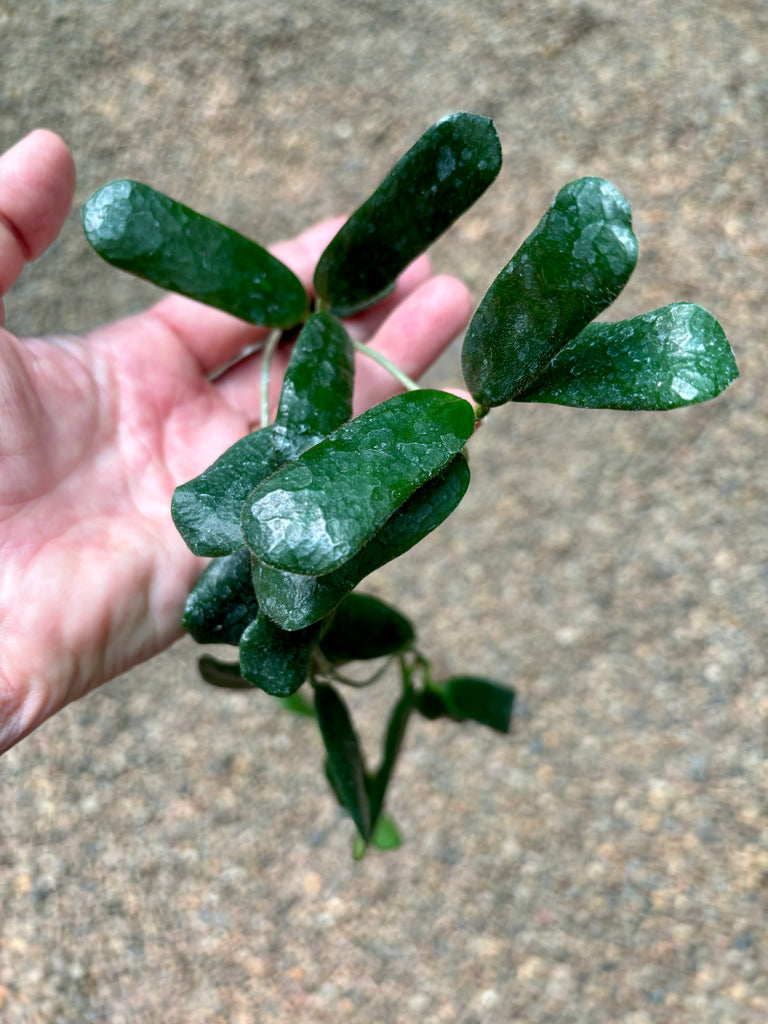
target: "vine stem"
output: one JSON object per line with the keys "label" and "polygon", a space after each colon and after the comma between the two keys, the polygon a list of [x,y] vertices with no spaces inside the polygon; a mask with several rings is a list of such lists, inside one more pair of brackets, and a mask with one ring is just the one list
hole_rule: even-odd
{"label": "vine stem", "polygon": [[283,332],[278,329],[271,332],[264,347],[261,370],[261,377],[260,424],[262,428],[269,425],[269,388],[271,373],[271,368],[273,357]]}
{"label": "vine stem", "polygon": [[375,683],[382,677],[392,664],[392,657],[388,658],[373,674],[366,679],[360,681],[351,679],[332,667],[320,650],[316,650],[314,654],[320,674],[331,681],[336,681],[348,686],[359,689],[365,688]]}
{"label": "vine stem", "polygon": [[383,355],[362,342],[352,339],[352,343],[355,350],[369,357],[378,363],[398,381],[406,390],[411,391],[421,390],[420,385],[409,377]]}

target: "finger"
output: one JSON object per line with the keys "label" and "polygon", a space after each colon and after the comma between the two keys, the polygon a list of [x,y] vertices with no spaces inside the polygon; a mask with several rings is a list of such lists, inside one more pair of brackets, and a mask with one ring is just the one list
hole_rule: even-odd
{"label": "finger", "polygon": [[[156,318],[172,331],[198,361],[204,374],[210,375],[236,358],[251,345],[266,336],[266,331],[221,311],[178,295],[171,295],[155,305],[145,314]],[[314,269],[321,253],[343,222],[343,217],[319,223],[292,240],[275,244],[270,251],[291,269],[310,293]]]}
{"label": "finger", "polygon": [[[215,386],[231,407],[238,411],[247,421],[251,430],[262,425],[261,392],[261,374],[262,360],[259,352],[238,362],[215,382]],[[268,422],[272,422],[276,413],[284,376],[293,348],[293,344],[281,344],[274,354],[271,365],[268,394],[269,416]]]}
{"label": "finger", "polygon": [[[418,379],[465,328],[472,311],[472,298],[466,286],[456,279],[448,276],[431,277],[414,291],[392,312],[371,342],[371,347],[377,349],[412,379]],[[232,406],[244,415],[253,427],[259,424],[260,356],[253,356],[242,361],[217,380],[216,385]],[[354,415],[402,390],[402,386],[383,368],[369,357],[360,354],[356,359],[356,378],[354,404]],[[270,377],[270,414],[274,415],[283,374],[291,352],[291,346],[280,346],[275,354]]]}
{"label": "finger", "polygon": [[[391,314],[370,344],[412,379],[417,380],[466,327],[472,312],[473,303],[469,291],[463,283],[452,277],[441,275],[430,279],[414,292]],[[357,361],[357,371],[354,407],[356,414],[403,389],[388,372],[369,357],[360,354]]]}
{"label": "finger", "polygon": [[72,154],[61,138],[50,131],[38,129],[24,138],[0,157],[0,296],[6,293],[19,276],[25,264],[39,257],[58,235],[71,208],[75,184],[75,168]]}
{"label": "finger", "polygon": [[431,262],[427,256],[421,256],[408,266],[398,278],[394,289],[389,295],[373,306],[359,314],[346,320],[345,325],[350,334],[355,340],[366,341],[372,337],[396,308],[413,292],[432,276]]}

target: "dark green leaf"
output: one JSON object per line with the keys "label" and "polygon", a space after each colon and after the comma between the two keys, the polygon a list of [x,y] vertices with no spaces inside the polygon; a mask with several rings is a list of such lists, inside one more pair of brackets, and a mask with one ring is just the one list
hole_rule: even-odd
{"label": "dark green leaf", "polygon": [[394,707],[389,721],[386,735],[382,762],[376,774],[367,780],[367,787],[370,809],[371,822],[375,825],[383,808],[385,797],[404,738],[409,718],[414,705],[413,691],[407,690]]}
{"label": "dark green leaf", "polygon": [[204,655],[199,659],[198,664],[201,677],[208,683],[218,687],[230,689],[242,689],[253,690],[254,686],[240,675],[239,662],[233,663],[224,662],[209,655]]}
{"label": "dark green leaf", "polygon": [[330,663],[339,663],[356,660],[366,660],[392,655],[410,645],[416,636],[411,623],[395,609],[372,596],[352,593],[342,600],[335,612],[332,622],[321,640],[321,650]]}
{"label": "dark green leaf", "polygon": [[350,814],[362,838],[366,841],[370,839],[371,821],[365,779],[365,766],[362,751],[347,708],[343,700],[330,685],[321,684],[315,686],[315,707],[320,729],[328,757],[327,775],[340,801]]}
{"label": "dark green leaf", "polygon": [[563,187],[540,222],[490,288],[473,317],[466,334],[462,354],[462,368],[468,388],[478,403],[487,408],[505,403],[529,388],[558,352],[618,296],[636,264],[638,245],[632,230],[630,205],[614,186],[602,178],[583,178]]}
{"label": "dark green leaf", "polygon": [[330,760],[326,757],[324,764],[325,775],[333,793],[341,807],[346,810],[345,798],[333,765]]}
{"label": "dark green leaf", "polygon": [[249,550],[244,547],[234,554],[219,558],[212,561],[188,596],[182,625],[199,644],[216,643],[238,644],[243,632],[258,614],[258,604],[253,588]]}
{"label": "dark green leaf", "polygon": [[272,430],[272,440],[279,466],[288,462],[348,421],[352,414],[352,396],[354,380],[354,351],[351,340],[341,322],[334,316],[323,312],[312,314],[297,339],[285,374],[277,413]]}
{"label": "dark green leaf", "polygon": [[436,688],[428,687],[417,694],[415,706],[417,711],[424,717],[430,720],[435,720],[442,717],[450,716],[450,712],[441,693]]}
{"label": "dark green leaf", "polygon": [[287,633],[260,612],[258,617],[250,624],[241,637],[239,648],[241,673],[249,681],[273,696],[286,697],[296,692],[308,677],[312,652],[320,633],[320,623],[303,630]]}
{"label": "dark green leaf", "polygon": [[254,487],[278,467],[279,463],[274,451],[271,426],[242,437],[199,476],[176,488],[171,502],[171,514],[177,529],[192,552],[198,556],[211,557],[230,554],[240,549],[244,544],[240,521],[241,511],[244,500]]}
{"label": "dark green leaf", "polygon": [[327,247],[317,266],[314,281],[316,294],[339,315],[347,316],[369,305],[387,293],[402,270],[448,228],[493,182],[501,166],[501,149],[492,121],[475,114],[457,113],[443,119],[431,127],[394,167],[373,195],[354,213]]}
{"label": "dark green leaf", "polygon": [[723,391],[739,375],[735,360],[722,328],[708,312],[694,304],[676,303],[626,321],[591,324],[560,352],[530,390],[517,397],[519,401],[553,403],[570,406],[635,410],[666,410],[711,399]]}
{"label": "dark green leaf", "polygon": [[441,694],[452,717],[458,720],[473,720],[505,734],[509,731],[514,700],[514,691],[497,683],[481,678],[463,676],[448,679],[439,684]]}
{"label": "dark green leaf", "polygon": [[87,199],[82,212],[83,227],[88,241],[106,261],[148,281],[225,311],[251,323],[272,327],[289,327],[304,319],[308,305],[306,291],[291,270],[259,245],[229,228],[200,214],[141,183],[119,179],[106,185]]}
{"label": "dark green leaf", "polygon": [[333,573],[316,577],[284,572],[253,560],[254,586],[260,603],[267,614],[285,628],[290,630],[304,627],[325,616],[366,576],[387,562],[403,554],[443,522],[457,506],[467,490],[469,479],[469,469],[465,455],[460,453],[441,471],[411,496],[357,554]]}
{"label": "dark green leaf", "polygon": [[462,449],[474,430],[474,414],[469,402],[441,391],[419,390],[393,397],[346,424],[258,485],[245,502],[242,524],[246,541],[258,560],[285,571],[317,576],[335,571],[358,552],[410,496],[439,471]]}

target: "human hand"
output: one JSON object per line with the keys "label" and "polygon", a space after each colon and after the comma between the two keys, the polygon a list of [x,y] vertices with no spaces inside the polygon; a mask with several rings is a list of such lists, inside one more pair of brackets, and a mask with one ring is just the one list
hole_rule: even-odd
{"label": "human hand", "polygon": [[[169,508],[173,488],[198,474],[238,438],[258,426],[260,356],[256,353],[215,377],[265,333],[255,327],[179,296],[169,296],[145,312],[83,336],[18,339],[4,329],[0,301],[0,754],[66,704],[168,646],[178,635],[186,594],[206,563],[190,554],[172,523]],[[33,132],[0,158],[0,297],[10,288],[27,262],[37,258],[57,236],[73,202],[75,171],[72,156],[60,138],[43,130]],[[411,377],[417,378],[465,327],[472,309],[468,290],[454,278],[434,276],[424,256],[404,271],[392,296],[347,323],[352,334],[380,351]],[[272,249],[309,288],[316,260],[342,221],[325,222]],[[358,357],[355,412],[384,399],[399,387],[373,360]],[[273,365],[271,400],[275,405],[289,352],[280,347]]]}

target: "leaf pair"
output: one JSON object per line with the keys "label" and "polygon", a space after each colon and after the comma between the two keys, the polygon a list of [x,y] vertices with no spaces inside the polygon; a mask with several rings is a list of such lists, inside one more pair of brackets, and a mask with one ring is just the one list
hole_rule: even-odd
{"label": "leaf pair", "polygon": [[[381,764],[373,775],[367,771],[363,752],[346,705],[334,687],[323,684],[315,687],[315,709],[327,755],[326,772],[329,782],[341,805],[348,811],[358,831],[361,843],[356,849],[356,857],[362,856],[366,846],[374,839],[382,821],[385,797],[404,738],[409,717],[413,707],[413,693],[406,689],[392,712],[386,733]],[[387,821],[384,829],[380,831],[376,845],[391,847],[400,844],[396,831],[392,834],[392,823]],[[383,841],[387,836],[391,837],[389,842]]]}
{"label": "leaf pair", "polygon": [[636,264],[638,245],[632,230],[629,204],[614,186],[599,177],[573,181],[559,192],[543,219],[492,284],[469,325],[462,350],[462,366],[467,386],[478,403],[485,409],[513,400],[620,409],[669,409],[716,397],[738,374],[731,349],[717,321],[699,306],[678,303],[623,323],[590,323],[620,293]]}
{"label": "leaf pair", "polygon": [[[315,271],[314,291],[325,308],[345,317],[374,303],[389,291],[405,267],[437,239],[491,185],[501,166],[501,147],[491,120],[474,114],[456,113],[434,124],[391,170],[374,194],[348,219],[322,255]],[[223,310],[252,323],[268,327],[287,328],[303,322],[308,312],[308,298],[301,283],[286,266],[250,239],[139,182],[123,179],[106,184],[84,203],[82,219],[87,240],[105,260],[148,281]]]}

